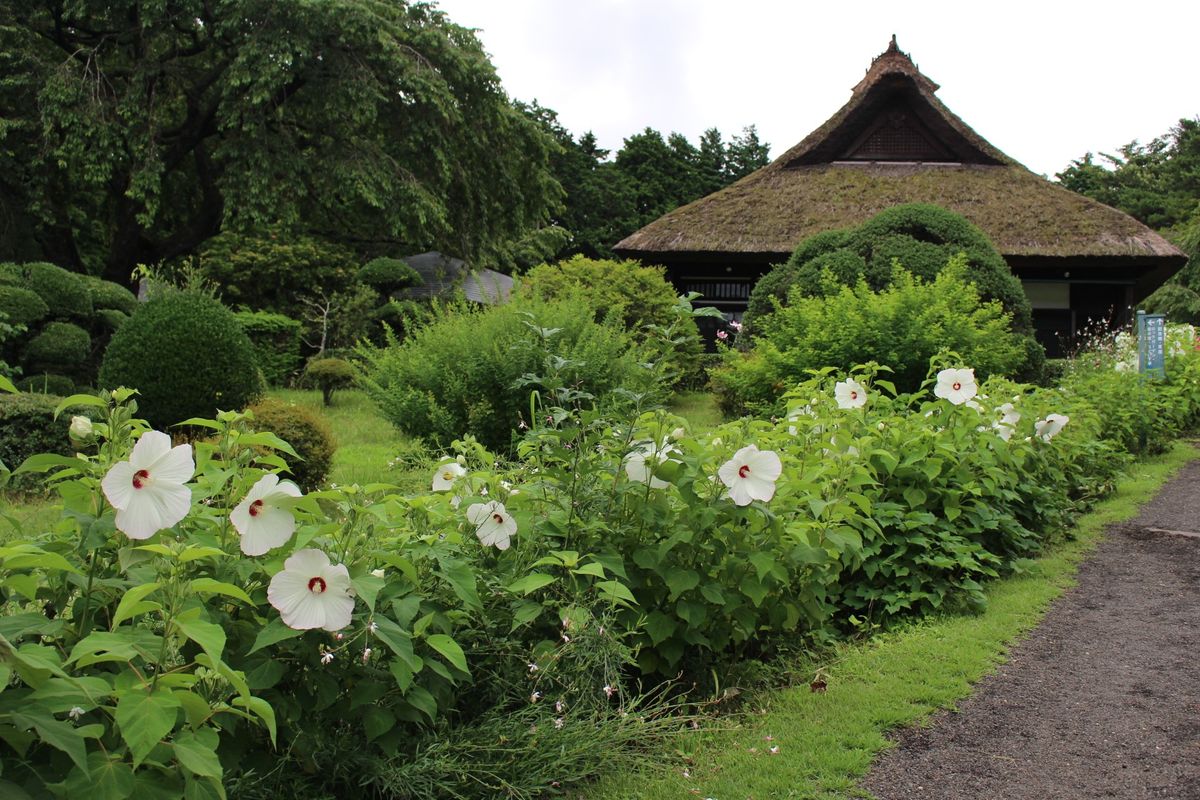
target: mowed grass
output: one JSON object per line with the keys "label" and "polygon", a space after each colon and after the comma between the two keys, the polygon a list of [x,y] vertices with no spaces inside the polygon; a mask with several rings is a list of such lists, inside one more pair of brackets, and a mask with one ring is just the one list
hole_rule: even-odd
{"label": "mowed grass", "polygon": [[376,482],[391,483],[414,489],[425,483],[425,472],[432,472],[432,466],[424,469],[429,460],[419,442],[401,433],[383,417],[365,393],[357,390],[336,391],[331,407],[323,407],[321,393],[316,390],[274,389],[269,394],[280,400],[310,407],[328,421],[338,444],[328,481],[341,485],[356,483],[363,485]]}
{"label": "mowed grass", "polygon": [[815,677],[819,669],[828,686],[826,693],[813,693],[807,685],[758,696],[736,724],[720,719],[721,731],[697,733],[678,742],[675,754],[663,754],[660,762],[671,766],[642,774],[615,775],[574,796],[580,800],[648,800],[702,797],[717,800],[774,799],[843,800],[869,796],[856,787],[877,752],[889,746],[885,732],[899,726],[921,722],[939,708],[949,708],[971,692],[971,686],[1005,659],[1007,646],[1038,623],[1052,601],[1071,585],[1078,562],[1095,546],[1105,525],[1131,518],[1173,473],[1198,454],[1196,448],[1179,442],[1167,454],[1137,463],[1117,491],[1080,520],[1077,537],[1036,560],[1027,572],[994,582],[988,588],[988,608],[982,615],[933,617],[861,644],[842,646],[826,658],[796,665],[798,674]]}
{"label": "mowed grass", "polygon": [[670,412],[686,419],[694,435],[722,424],[725,420],[718,403],[717,396],[709,392],[685,392],[677,395],[669,402],[667,407]]}

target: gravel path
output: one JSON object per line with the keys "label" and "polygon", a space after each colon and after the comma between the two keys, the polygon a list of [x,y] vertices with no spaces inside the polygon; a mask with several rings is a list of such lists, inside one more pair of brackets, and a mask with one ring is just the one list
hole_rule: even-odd
{"label": "gravel path", "polygon": [[957,713],[940,712],[930,728],[907,729],[896,735],[898,747],[881,754],[862,785],[880,800],[1018,800],[1089,800],[1096,798],[1200,800],[1200,461],[1194,461],[1162,489],[1134,521],[1109,529],[1108,536],[1080,567],[1077,586],[1055,602],[1042,623],[1010,651],[1008,662],[978,684],[973,695],[961,703]]}

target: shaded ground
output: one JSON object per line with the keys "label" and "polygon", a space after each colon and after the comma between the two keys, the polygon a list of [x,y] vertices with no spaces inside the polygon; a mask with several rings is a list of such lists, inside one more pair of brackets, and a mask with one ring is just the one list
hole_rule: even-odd
{"label": "shaded ground", "polygon": [[901,730],[897,748],[881,754],[862,786],[881,800],[1018,800],[1088,800],[1095,798],[1200,800],[1200,538],[1179,533],[1200,533],[1200,461],[1194,461],[1166,486],[1135,520],[1109,529],[1108,536],[1080,567],[1077,586],[1054,604],[1043,622],[1010,652],[1008,662],[983,681],[955,713],[939,713],[930,728]]}

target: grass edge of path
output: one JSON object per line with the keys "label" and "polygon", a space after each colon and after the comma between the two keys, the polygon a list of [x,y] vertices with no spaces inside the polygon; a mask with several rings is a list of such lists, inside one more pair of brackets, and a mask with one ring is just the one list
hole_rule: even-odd
{"label": "grass edge of path", "polygon": [[611,775],[573,796],[590,800],[651,800],[699,797],[714,800],[762,800],[780,798],[823,800],[870,797],[857,786],[877,753],[891,746],[886,733],[901,726],[926,723],[932,714],[971,694],[973,685],[1005,660],[1008,647],[1038,624],[1053,601],[1072,585],[1079,562],[1095,547],[1107,525],[1132,518],[1180,468],[1200,454],[1191,444],[1177,442],[1167,453],[1133,463],[1115,491],[1078,520],[1074,538],[1055,547],[1033,561],[1028,571],[993,582],[986,589],[989,605],[983,614],[933,616],[861,643],[843,645],[823,660],[797,665],[800,673],[821,671],[829,686],[825,693],[814,693],[806,686],[777,690],[755,699],[760,712],[745,715],[735,727],[683,738],[674,754],[662,754],[660,761],[675,765],[638,774]]}

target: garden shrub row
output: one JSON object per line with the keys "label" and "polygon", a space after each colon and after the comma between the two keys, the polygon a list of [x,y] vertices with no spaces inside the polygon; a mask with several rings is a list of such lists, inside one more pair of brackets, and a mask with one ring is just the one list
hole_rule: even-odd
{"label": "garden shrub row", "polygon": [[[0,546],[11,682],[0,697],[2,780],[38,793],[54,775],[67,799],[117,785],[144,797],[215,796],[222,784],[236,797],[337,796],[345,787],[387,798],[524,796],[561,789],[628,748],[656,724],[658,706],[638,693],[641,681],[723,674],[736,659],[766,657],[781,643],[826,638],[924,611],[982,604],[981,581],[1010,570],[1066,531],[1074,514],[1107,489],[1130,456],[1122,445],[1151,449],[1200,419],[1200,355],[1190,349],[1168,359],[1168,379],[1148,392],[1116,375],[1114,357],[1072,366],[1061,389],[1036,389],[993,378],[976,387],[966,364],[946,358],[919,392],[894,394],[880,368],[820,373],[791,388],[780,419],[741,419],[699,436],[664,411],[615,418],[591,407],[569,382],[546,386],[510,461],[463,437],[431,478],[432,492],[408,497],[384,486],[331,488],[302,496],[272,474],[289,448],[233,412],[211,422],[214,438],[182,450],[129,418],[126,396],[68,399],[96,407],[95,442],[80,459],[46,455],[24,467],[53,473],[67,513],[53,532]],[[1131,437],[1103,417],[1114,407],[1163,413],[1157,434]]]}

